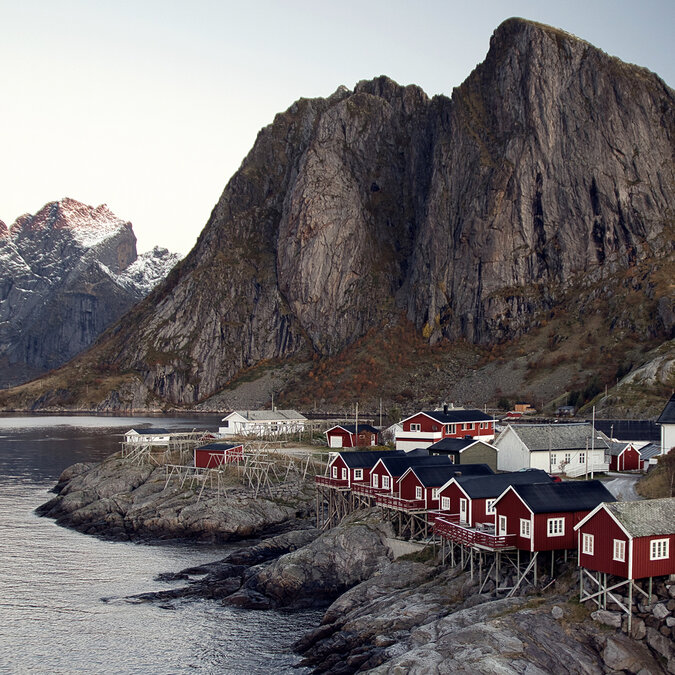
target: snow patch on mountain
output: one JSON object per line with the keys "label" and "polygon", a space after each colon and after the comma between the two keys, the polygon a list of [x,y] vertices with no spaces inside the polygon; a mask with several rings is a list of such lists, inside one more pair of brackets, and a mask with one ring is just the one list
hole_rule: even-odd
{"label": "snow patch on mountain", "polygon": [[176,253],[172,253],[165,248],[155,246],[152,250],[142,254],[118,276],[119,283],[124,286],[136,289],[142,296],[146,295],[165,278],[171,269],[181,260],[182,256]]}

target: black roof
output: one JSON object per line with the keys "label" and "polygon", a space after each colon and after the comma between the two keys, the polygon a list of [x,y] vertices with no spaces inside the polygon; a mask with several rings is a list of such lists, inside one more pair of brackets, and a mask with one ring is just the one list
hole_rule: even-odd
{"label": "black roof", "polygon": [[477,439],[468,437],[466,438],[443,438],[427,448],[431,451],[437,451],[460,452],[477,441]]}
{"label": "black roof", "polygon": [[[422,413],[434,419],[443,424],[449,424],[466,422],[485,421],[493,421],[493,417],[477,409],[448,409],[448,411],[422,411]],[[410,419],[411,416],[405,419]]]}
{"label": "black roof", "polygon": [[453,465],[452,461],[445,455],[437,456],[416,456],[386,456],[381,458],[386,469],[394,476],[401,476],[410,466],[428,466]]}
{"label": "black roof", "polygon": [[553,483],[552,479],[549,474],[542,470],[525,471],[496,474],[484,476],[459,476],[455,478],[457,482],[472,499],[479,498],[484,498],[497,497],[510,485],[519,485],[539,483]]}
{"label": "black roof", "polygon": [[340,452],[339,455],[349,468],[359,468],[372,467],[382,456],[395,456],[402,457],[405,455],[404,451],[388,450],[379,450],[375,451]]}
{"label": "black roof", "polygon": [[[357,425],[353,424],[340,424],[335,426],[328,430],[329,431],[336,428],[341,428],[351,434],[355,434]],[[377,434],[379,430],[373,426],[368,424],[359,424],[358,427],[359,432],[366,431]]]}
{"label": "black roof", "polygon": [[233,448],[242,446],[242,443],[236,444],[225,443],[219,442],[214,442],[195,448],[198,450],[213,450],[224,451]]}
{"label": "black roof", "polygon": [[487,464],[447,465],[433,465],[429,466],[424,465],[414,466],[411,468],[424,487],[441,487],[453,477],[459,475],[464,476],[468,475],[475,476],[491,476],[492,470]]}
{"label": "black roof", "polygon": [[661,454],[661,447],[660,443],[650,443],[638,449],[640,455],[642,460],[650,459],[657,456]]}
{"label": "black roof", "polygon": [[651,420],[601,420],[595,419],[595,428],[601,431],[610,438],[614,438],[621,441],[655,441],[660,439],[660,430],[656,422]]}
{"label": "black roof", "polygon": [[578,511],[590,511],[603,502],[615,502],[615,498],[600,481],[595,480],[589,481],[571,481],[517,485],[511,487],[517,493],[534,513],[548,513]]}
{"label": "black roof", "polygon": [[675,424],[675,393],[674,393],[664,408],[661,414],[657,420],[657,424]]}

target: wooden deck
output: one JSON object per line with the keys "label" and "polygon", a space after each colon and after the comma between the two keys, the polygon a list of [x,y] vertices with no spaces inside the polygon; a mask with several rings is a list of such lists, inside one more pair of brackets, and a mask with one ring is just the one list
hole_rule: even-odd
{"label": "wooden deck", "polygon": [[495,551],[514,547],[515,539],[515,535],[497,535],[487,531],[450,521],[447,517],[437,516],[434,521],[434,532],[442,537],[463,545]]}
{"label": "wooden deck", "polygon": [[315,483],[323,486],[340,489],[349,489],[348,480],[344,479],[333,478],[328,476],[323,476],[315,475]]}
{"label": "wooden deck", "polygon": [[426,505],[424,500],[407,500],[396,496],[385,494],[378,494],[376,497],[376,505],[386,508],[408,512],[421,512],[426,511]]}

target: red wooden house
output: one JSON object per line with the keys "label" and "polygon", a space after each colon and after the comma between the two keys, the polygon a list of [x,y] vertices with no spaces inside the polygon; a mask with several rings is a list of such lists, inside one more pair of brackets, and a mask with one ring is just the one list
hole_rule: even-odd
{"label": "red wooden house", "polygon": [[325,432],[327,439],[328,447],[333,448],[367,447],[379,445],[379,430],[371,425],[365,424],[347,424],[343,425],[337,425],[329,429]]}
{"label": "red wooden house", "polygon": [[446,514],[457,516],[458,522],[466,524],[470,527],[475,527],[479,523],[487,523],[494,524],[495,511],[494,506],[495,501],[510,485],[540,483],[552,483],[551,477],[544,470],[531,470],[533,471],[505,473],[481,476],[469,475],[454,476],[445,483],[438,492],[440,513],[443,518]]}
{"label": "red wooden house", "polygon": [[641,469],[641,458],[640,454],[633,444],[622,441],[618,442],[610,441],[607,453],[609,456],[609,468],[613,471],[633,471]]}
{"label": "red wooden house", "polygon": [[444,438],[462,438],[469,437],[485,440],[492,440],[494,436],[494,418],[477,409],[450,409],[446,405],[442,411],[422,411],[405,419],[400,423],[402,430],[396,435],[396,448],[402,450],[409,450],[417,448],[426,448]]}
{"label": "red wooden house", "polygon": [[[398,483],[398,496],[403,506],[407,502],[416,504],[425,510],[438,509],[439,503],[439,489],[456,475],[488,476],[493,474],[491,468],[485,464],[453,465],[455,464],[439,465],[422,464],[409,467],[401,477]],[[378,505],[394,505],[393,501],[389,504],[378,497],[377,501]]]}
{"label": "red wooden house", "polygon": [[600,504],[575,526],[578,538],[579,567],[632,580],[656,576],[675,574],[675,498],[664,498],[638,501],[605,503]]}
{"label": "red wooden house", "polygon": [[194,466],[202,468],[215,468],[221,465],[233,462],[239,462],[243,457],[243,445],[239,444],[237,445],[225,443],[215,442],[194,449]]}
{"label": "red wooden house", "polygon": [[577,548],[577,538],[573,527],[602,502],[612,502],[617,501],[599,480],[577,482],[573,481],[530,484],[509,486],[496,500],[494,505],[497,534],[501,536],[514,535],[514,544],[518,549],[534,552]]}
{"label": "red wooden house", "polygon": [[453,466],[451,461],[446,456],[440,456],[416,455],[410,456],[404,454],[404,456],[388,457],[390,456],[380,458],[371,471],[370,478],[370,487],[380,493],[386,493],[398,496],[398,483],[403,474],[412,466]]}
{"label": "red wooden house", "polygon": [[369,483],[371,470],[378,460],[384,456],[405,456],[404,451],[378,450],[380,451],[345,452],[337,453],[329,463],[327,476],[316,476],[316,482],[334,487],[350,488],[355,483]]}

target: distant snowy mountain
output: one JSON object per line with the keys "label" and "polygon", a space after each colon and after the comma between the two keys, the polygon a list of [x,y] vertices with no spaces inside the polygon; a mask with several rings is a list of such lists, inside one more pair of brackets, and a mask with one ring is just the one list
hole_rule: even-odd
{"label": "distant snowy mountain", "polygon": [[61,365],[91,344],[104,329],[152,290],[178,261],[180,256],[158,247],[139,256],[136,251],[136,240],[131,223],[121,220],[104,205],[95,208],[67,198],[45,205],[36,215],[24,214],[9,228],[0,220],[0,386],[8,386],[29,380],[48,370]]}

